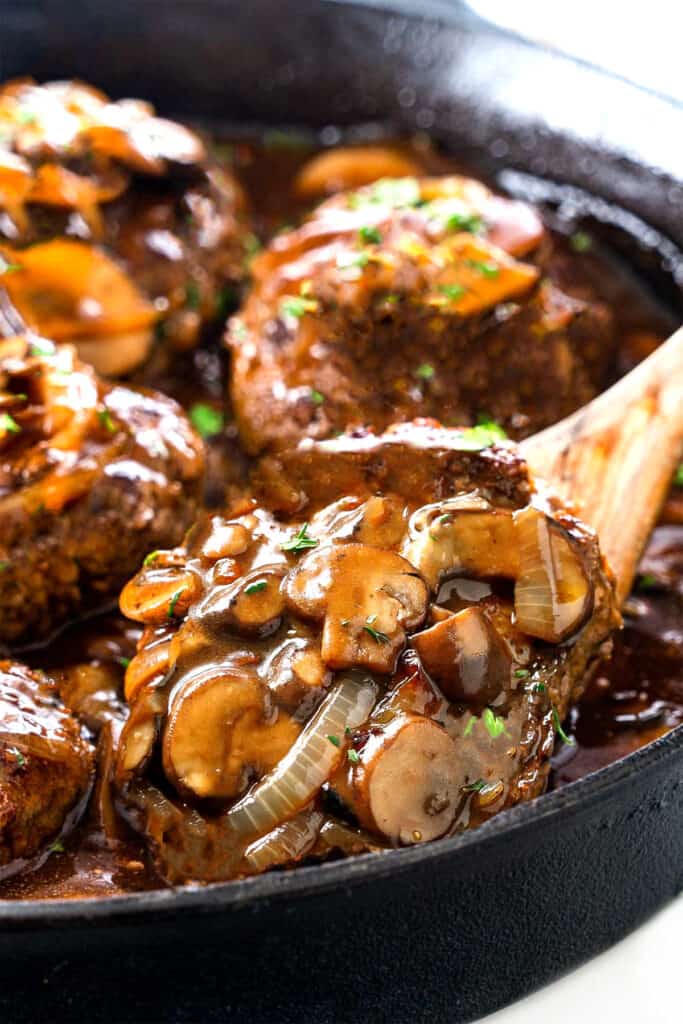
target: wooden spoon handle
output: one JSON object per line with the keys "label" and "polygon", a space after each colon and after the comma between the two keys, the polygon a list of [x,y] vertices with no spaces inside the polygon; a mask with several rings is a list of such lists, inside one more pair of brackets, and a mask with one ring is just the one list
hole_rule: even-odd
{"label": "wooden spoon handle", "polygon": [[603,552],[617,580],[617,596],[620,604],[629,593],[642,551],[655,524],[683,448],[683,331],[682,327],[651,355],[611,388],[574,414],[525,441],[521,447],[532,470],[551,484],[598,533]]}

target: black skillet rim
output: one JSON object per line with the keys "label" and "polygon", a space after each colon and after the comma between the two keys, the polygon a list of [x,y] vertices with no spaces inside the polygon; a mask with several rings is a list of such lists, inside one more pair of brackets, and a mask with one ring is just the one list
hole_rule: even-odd
{"label": "black skillet rim", "polygon": [[[473,845],[488,846],[502,835],[530,831],[540,823],[580,813],[603,800],[635,773],[640,774],[683,754],[683,729],[682,725],[607,766],[532,801],[506,810],[476,829],[427,844],[380,854],[364,854],[342,860],[261,875],[256,877],[212,884],[171,887],[123,895],[76,899],[50,899],[0,900],[0,932],[9,926],[13,931],[37,926],[60,927],[65,924],[124,923],[131,920],[167,918],[181,910],[214,913],[288,899],[293,896],[319,894],[342,886],[351,887],[393,874],[398,875],[418,863],[437,862],[443,858],[463,856]],[[346,0],[346,5],[415,17],[415,11],[410,11],[398,0]],[[451,21],[456,12],[447,10],[444,3],[427,0],[418,15],[433,21]],[[538,50],[536,44],[505,29],[490,25],[472,13],[472,18],[493,29],[496,34]],[[670,97],[658,97],[682,110],[683,104]],[[595,69],[608,80],[619,77],[601,69]],[[572,64],[582,64],[580,60],[560,54]]]}

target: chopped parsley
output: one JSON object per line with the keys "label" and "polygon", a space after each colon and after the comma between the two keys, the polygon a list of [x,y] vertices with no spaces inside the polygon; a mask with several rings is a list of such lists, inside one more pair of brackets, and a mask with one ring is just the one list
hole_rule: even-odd
{"label": "chopped parsley", "polygon": [[443,284],[438,286],[438,290],[450,301],[454,302],[459,300],[465,294],[466,290],[462,285],[456,284]]}
{"label": "chopped parsley", "polygon": [[367,618],[366,622],[363,626],[364,631],[370,635],[374,641],[380,644],[388,643],[390,639],[388,635],[385,633],[375,629],[373,625],[377,618],[376,614]]}
{"label": "chopped parsley", "polygon": [[338,748],[340,747],[340,740],[338,736],[334,735],[328,735],[327,738],[330,743],[334,746]]}
{"label": "chopped parsley", "polygon": [[315,312],[318,308],[317,300],[309,299],[303,296],[296,296],[290,295],[283,298],[280,303],[280,311],[281,315],[298,319],[302,317],[308,312]]}
{"label": "chopped parsley", "polygon": [[56,350],[54,345],[45,339],[35,338],[30,343],[29,349],[31,356],[50,356],[54,355]]}
{"label": "chopped parsley", "polygon": [[295,552],[299,552],[308,549],[317,547],[321,541],[308,535],[308,523],[304,523],[302,526],[292,538],[281,545],[282,551]]}
{"label": "chopped parsley", "polygon": [[382,239],[381,235],[377,227],[371,226],[362,226],[359,231],[359,238],[362,244],[380,244]]}
{"label": "chopped parsley", "polygon": [[356,764],[360,762],[360,757],[356,750],[350,748],[347,752],[347,758],[350,763]]}
{"label": "chopped parsley", "polygon": [[170,601],[167,614],[167,618],[171,619],[175,617],[176,611],[176,607],[180,597],[186,588],[182,587],[174,593]]}
{"label": "chopped parsley", "polygon": [[131,659],[127,657],[121,656],[116,658],[117,663],[125,669],[130,665]]}
{"label": "chopped parsley", "polygon": [[514,672],[514,676],[517,678],[524,678],[528,677],[530,673],[528,669],[516,669]]}
{"label": "chopped parsley", "polygon": [[310,398],[313,404],[318,406],[323,404],[325,400],[324,395],[319,391],[315,389],[311,389]]}
{"label": "chopped parsley", "polygon": [[458,445],[461,450],[470,451],[478,451],[490,447],[498,441],[506,439],[507,435],[501,426],[491,421],[482,421],[473,427],[463,430],[458,441]]}
{"label": "chopped parsley", "polygon": [[395,179],[389,178],[380,179],[367,189],[361,192],[351,193],[348,198],[348,204],[353,208],[362,208],[363,206],[376,204],[396,208],[416,206],[421,203],[421,193],[419,183],[415,178],[408,177]]}
{"label": "chopped parsley", "polygon": [[201,303],[201,296],[199,288],[196,282],[192,281],[188,281],[185,288],[185,305],[192,310],[199,310]]}
{"label": "chopped parsley", "polygon": [[590,235],[583,231],[576,231],[570,238],[570,245],[573,250],[578,253],[583,253],[589,251],[592,247],[593,241]]}
{"label": "chopped parsley", "polygon": [[152,566],[160,556],[162,552],[159,550],[154,550],[145,557],[143,561],[143,566],[146,567]]}
{"label": "chopped parsley", "polygon": [[425,363],[420,365],[415,372],[415,375],[419,378],[426,381],[431,380],[435,374],[435,368],[430,364]]}
{"label": "chopped parsley", "polygon": [[675,474],[673,482],[676,486],[683,487],[683,462],[678,467]]}
{"label": "chopped parsley", "polygon": [[482,720],[492,739],[495,739],[506,732],[505,721],[502,717],[497,716],[492,709],[487,707],[483,710]]}
{"label": "chopped parsley", "polygon": [[575,746],[575,740],[571,737],[567,735],[563,728],[557,709],[553,705],[552,714],[552,719],[554,728],[557,734],[562,741],[564,743],[571,746]]}
{"label": "chopped parsley", "polygon": [[547,688],[544,683],[538,682],[533,685],[532,689],[534,693],[540,694],[544,694]]}
{"label": "chopped parsley", "polygon": [[368,253],[363,251],[355,253],[341,253],[336,259],[337,268],[342,271],[352,271],[359,270],[367,266],[369,259]]}
{"label": "chopped parsley", "polygon": [[477,721],[477,716],[471,715],[471,716],[464,730],[463,734],[464,738],[470,735]]}
{"label": "chopped parsley", "polygon": [[458,212],[453,212],[447,217],[445,225],[447,230],[452,231],[461,231],[476,234],[480,234],[484,228],[484,223],[481,217],[475,214],[469,214]]}
{"label": "chopped parsley", "polygon": [[9,747],[8,751],[14,758],[19,768],[23,768],[26,764],[26,760],[24,755],[18,748],[14,747]]}
{"label": "chopped parsley", "polygon": [[481,792],[485,787],[486,789],[487,783],[482,779],[477,779],[477,780],[462,787],[464,792]]}
{"label": "chopped parsley", "polygon": [[0,429],[7,433],[11,433],[16,434],[20,432],[21,428],[10,414],[4,412],[0,414]]}
{"label": "chopped parsley", "polygon": [[200,435],[205,440],[220,434],[224,426],[224,416],[221,411],[205,403],[196,403],[189,409],[189,417],[192,424]]}
{"label": "chopped parsley", "polygon": [[267,587],[267,581],[261,580],[250,584],[246,587],[244,593],[247,595],[249,595],[261,592]]}
{"label": "chopped parsley", "polygon": [[64,844],[62,840],[58,838],[51,844],[48,850],[49,853],[64,853],[65,849]]}
{"label": "chopped parsley", "polygon": [[98,411],[97,415],[99,423],[110,433],[116,432],[116,426],[108,409],[103,409]]}
{"label": "chopped parsley", "polygon": [[660,582],[657,577],[652,574],[645,573],[638,577],[636,585],[637,589],[642,590],[649,590],[657,588]]}
{"label": "chopped parsley", "polygon": [[487,278],[493,279],[498,277],[500,273],[500,269],[494,262],[469,259],[466,261],[468,266]]}
{"label": "chopped parsley", "polygon": [[8,262],[0,257],[0,274],[4,275],[16,272],[23,269],[23,265],[16,263]]}

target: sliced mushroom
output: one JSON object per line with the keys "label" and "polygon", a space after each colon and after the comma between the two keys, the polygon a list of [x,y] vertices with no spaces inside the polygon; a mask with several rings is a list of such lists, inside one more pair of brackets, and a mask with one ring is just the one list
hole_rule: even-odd
{"label": "sliced mushroom", "polygon": [[323,536],[335,541],[352,541],[378,547],[396,548],[405,532],[406,504],[395,497],[376,495],[363,502],[356,498],[343,498],[327,506],[311,520],[310,533],[314,536]]}
{"label": "sliced mushroom", "polygon": [[140,694],[131,709],[130,715],[121,733],[117,752],[116,777],[119,783],[127,781],[131,776],[141,774],[151,757],[159,730],[161,717],[166,711],[167,703],[165,695],[160,689],[149,687]]}
{"label": "sliced mushroom", "polygon": [[593,602],[593,591],[580,552],[568,533],[554,520],[535,508],[529,507],[515,514],[515,522],[520,564],[515,589],[515,603],[516,625],[521,631],[551,643],[557,643],[569,637],[581,627],[591,613]]}
{"label": "sliced mushroom", "polygon": [[201,557],[209,561],[215,561],[222,558],[232,558],[244,553],[251,542],[251,534],[243,524],[235,522],[227,522],[220,517],[216,516],[211,519],[211,528],[201,547]]}
{"label": "sliced mushroom", "polygon": [[243,792],[253,774],[261,775],[272,768],[290,748],[301,730],[285,713],[272,715],[264,686],[255,674],[232,667],[211,667],[188,675],[177,687],[171,699],[163,740],[162,757],[165,773],[181,794],[191,793],[199,797],[234,798]]}
{"label": "sliced mushroom", "polygon": [[275,632],[279,627],[284,609],[284,598],[280,588],[286,567],[278,565],[264,565],[228,585],[214,587],[205,598],[193,611],[192,616],[203,623],[208,630],[220,632],[232,630],[242,635],[263,638]]}
{"label": "sliced mushroom", "polygon": [[393,552],[352,543],[329,546],[312,551],[286,579],[284,590],[288,606],[296,614],[316,622],[324,621],[321,654],[324,662],[334,670],[363,666],[380,673],[388,673],[393,670],[396,658],[405,641],[406,631],[416,628],[425,620],[428,596],[426,585],[406,560]]}
{"label": "sliced mushroom", "polygon": [[121,594],[119,603],[122,613],[130,619],[148,624],[163,623],[182,617],[201,592],[201,579],[193,572],[175,567],[157,568],[153,566],[138,573],[124,588]]}
{"label": "sliced mushroom", "polygon": [[519,568],[518,546],[512,512],[506,509],[495,508],[482,499],[471,494],[453,500],[424,506],[414,513],[409,523],[409,534],[402,547],[401,554],[416,567],[432,588],[436,588],[440,580],[449,573],[469,573],[475,576],[516,578]]}
{"label": "sliced mushroom", "polygon": [[450,700],[489,704],[509,685],[512,662],[510,652],[485,613],[477,607],[471,607],[438,622],[426,630],[413,636],[412,642],[426,671]]}
{"label": "sliced mushroom", "polygon": [[382,835],[394,845],[406,845],[433,840],[446,833],[455,818],[463,782],[455,742],[441,725],[428,718],[410,714],[397,716],[386,729],[371,736],[357,755],[358,760],[347,769],[347,779],[333,778],[332,785],[363,826]]}
{"label": "sliced mushroom", "polygon": [[304,199],[344,190],[358,188],[382,178],[414,177],[421,173],[422,168],[414,159],[388,146],[364,146],[340,147],[320,153],[307,162],[299,172],[294,183],[295,192]]}
{"label": "sliced mushroom", "polygon": [[318,645],[305,637],[298,636],[287,638],[279,645],[261,668],[261,674],[279,704],[291,709],[299,711],[299,716],[309,714],[332,680],[332,674],[322,660]]}

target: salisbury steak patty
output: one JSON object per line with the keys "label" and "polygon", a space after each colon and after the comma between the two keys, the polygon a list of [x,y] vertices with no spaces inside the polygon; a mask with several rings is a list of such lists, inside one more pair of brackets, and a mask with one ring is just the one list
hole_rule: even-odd
{"label": "salisbury steak patty", "polygon": [[10,661],[0,661],[0,877],[19,869],[49,841],[75,824],[89,791],[93,766],[92,749],[82,737],[77,722],[62,706],[54,683],[41,673]]}
{"label": "salisbury steak patty", "polygon": [[73,615],[92,610],[112,596],[150,550],[179,541],[195,512],[203,470],[203,446],[177,405],[161,395],[103,384],[90,368],[78,362],[71,347],[56,348],[42,338],[16,338],[0,343],[0,639],[12,645],[36,642]]}
{"label": "salisbury steak patty", "polygon": [[609,315],[602,306],[570,298],[547,280],[532,259],[545,234],[539,218],[531,207],[495,196],[480,183],[465,177],[387,179],[325,201],[299,229],[278,236],[253,264],[254,288],[242,310],[231,322],[228,339],[233,353],[232,397],[244,443],[251,452],[284,447],[304,437],[323,438],[358,423],[384,429],[392,422],[434,415],[447,424],[469,424],[485,412],[518,437],[556,421],[591,398],[603,382],[614,346]]}
{"label": "salisbury steak patty", "polygon": [[8,83],[0,89],[0,254],[13,270],[2,279],[8,296],[0,311],[0,330],[7,335],[30,328],[57,341],[71,341],[78,346],[81,356],[107,375],[127,373],[147,358],[155,336],[169,348],[186,349],[197,344],[203,325],[224,318],[234,300],[234,289],[244,278],[247,230],[243,194],[235,179],[212,161],[200,136],[179,124],[157,117],[151,104],[136,100],[110,101],[103,93],[77,82],[58,82],[39,86],[27,79]]}
{"label": "salisbury steak patty", "polygon": [[[571,702],[581,694],[588,672],[617,621],[612,585],[593,533],[536,486],[513,443],[484,448],[476,433],[415,425],[380,438],[345,438],[330,446],[308,444],[298,473],[293,452],[286,458],[298,495],[299,515],[278,520],[252,502],[241,505],[232,518],[204,518],[189,532],[182,546],[151,559],[121,593],[121,610],[145,628],[124,684],[131,712],[120,739],[117,770],[122,807],[152,842],[161,871],[171,880],[227,878],[326,854],[341,843],[363,849],[419,843],[478,824],[500,810],[544,791],[556,736]],[[315,498],[309,498],[311,473],[322,483]],[[332,493],[335,458],[338,490]]]}

